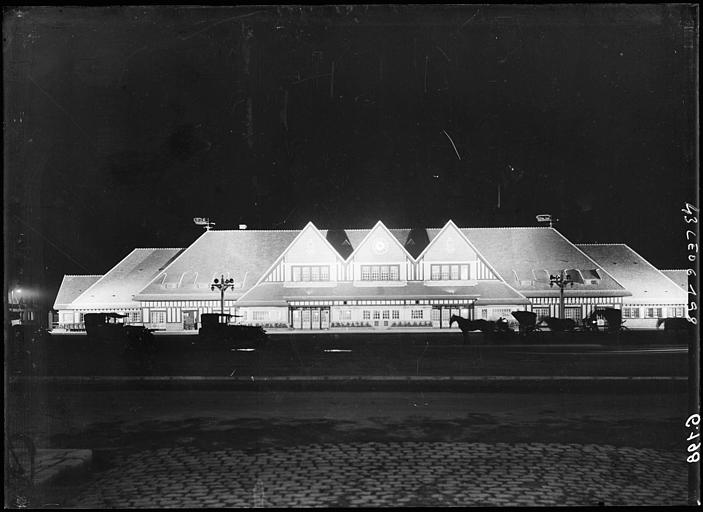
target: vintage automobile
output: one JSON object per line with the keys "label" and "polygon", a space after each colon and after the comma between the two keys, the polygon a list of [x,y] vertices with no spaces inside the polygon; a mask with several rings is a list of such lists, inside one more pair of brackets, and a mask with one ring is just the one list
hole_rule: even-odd
{"label": "vintage automobile", "polygon": [[142,325],[131,325],[123,323],[127,315],[111,312],[106,313],[85,313],[84,318],[86,332],[88,339],[94,341],[122,345],[125,350],[132,351],[138,351],[155,352],[155,346],[153,334],[154,330],[147,328]]}
{"label": "vintage automobile", "polygon": [[610,333],[619,332],[623,329],[622,314],[621,310],[613,308],[597,308],[583,321],[585,330],[593,332],[605,332]]}
{"label": "vintage automobile", "polygon": [[199,337],[198,344],[202,346],[222,343],[229,344],[238,344],[242,342],[254,343],[254,346],[262,346],[265,342],[267,338],[266,330],[259,326],[244,325],[232,323],[232,319],[236,318],[237,315],[218,313],[206,313],[201,315],[201,326],[198,331]]}

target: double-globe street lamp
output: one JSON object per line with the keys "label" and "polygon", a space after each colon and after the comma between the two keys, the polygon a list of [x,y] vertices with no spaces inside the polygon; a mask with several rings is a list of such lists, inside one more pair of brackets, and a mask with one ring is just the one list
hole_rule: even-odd
{"label": "double-globe street lamp", "polygon": [[553,287],[555,285],[559,287],[560,291],[559,314],[559,318],[564,319],[564,288],[569,285],[573,288],[574,282],[572,276],[568,274],[562,269],[559,274],[554,275],[550,275],[550,287]]}
{"label": "double-globe street lamp", "polygon": [[211,286],[211,291],[214,291],[215,289],[219,289],[221,296],[221,314],[224,314],[224,295],[226,290],[235,287],[235,283],[233,278],[225,279],[223,274],[220,279],[215,278]]}

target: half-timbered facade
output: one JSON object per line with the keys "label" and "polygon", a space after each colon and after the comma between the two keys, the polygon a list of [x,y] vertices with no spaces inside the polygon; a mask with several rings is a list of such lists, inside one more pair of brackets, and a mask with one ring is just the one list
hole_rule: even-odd
{"label": "half-timbered facade", "polygon": [[[128,313],[131,321],[166,330],[197,329],[201,314],[220,311],[220,293],[209,288],[215,278],[234,279],[235,287],[225,292],[225,312],[237,314],[241,323],[293,329],[370,328],[382,330],[403,327],[448,328],[451,315],[494,320],[502,317],[511,320],[511,310],[534,310],[542,316],[558,316],[559,288],[549,286],[549,276],[566,270],[576,283],[565,291],[565,316],[579,320],[598,307],[623,307],[638,287],[590,246],[575,246],[554,228],[460,228],[450,221],[442,228],[414,229],[389,229],[380,221],[370,229],[322,230],[310,223],[301,230],[207,230],[186,249],[136,249],[103,276],[65,276],[54,307],[59,311],[59,327],[79,326],[82,314],[89,311],[112,311]],[[633,277],[645,287],[654,274],[648,273]],[[628,266],[632,258],[618,254]],[[673,283],[659,272],[656,277]],[[672,304],[680,304],[677,294]]]}

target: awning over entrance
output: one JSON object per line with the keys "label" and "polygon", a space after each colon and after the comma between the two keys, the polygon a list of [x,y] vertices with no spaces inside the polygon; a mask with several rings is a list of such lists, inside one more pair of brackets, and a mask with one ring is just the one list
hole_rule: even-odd
{"label": "awning over entrance", "polygon": [[411,301],[430,301],[423,303],[446,304],[465,304],[474,302],[485,304],[529,304],[526,298],[500,281],[487,281],[471,286],[427,286],[422,283],[409,283],[403,286],[355,286],[351,283],[341,283],[333,287],[286,287],[281,283],[262,283],[244,296],[236,305],[241,306],[284,306],[291,303],[303,303],[308,302],[352,305],[366,301],[403,301],[393,303],[420,303]]}

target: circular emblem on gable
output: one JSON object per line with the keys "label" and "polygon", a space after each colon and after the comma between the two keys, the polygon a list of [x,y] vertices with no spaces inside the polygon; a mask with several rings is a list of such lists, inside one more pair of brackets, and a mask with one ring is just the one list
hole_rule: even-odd
{"label": "circular emblem on gable", "polygon": [[382,239],[379,238],[374,241],[373,245],[373,249],[375,253],[380,254],[387,252],[388,248],[386,242]]}
{"label": "circular emblem on gable", "polygon": [[446,251],[449,253],[453,253],[456,251],[456,247],[455,242],[453,239],[448,239],[445,244]]}

